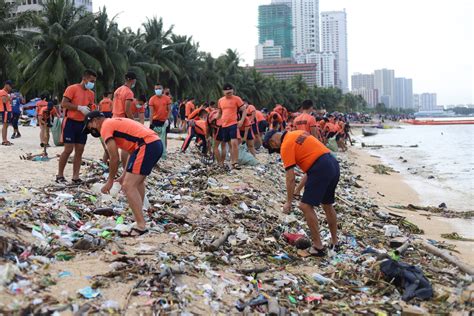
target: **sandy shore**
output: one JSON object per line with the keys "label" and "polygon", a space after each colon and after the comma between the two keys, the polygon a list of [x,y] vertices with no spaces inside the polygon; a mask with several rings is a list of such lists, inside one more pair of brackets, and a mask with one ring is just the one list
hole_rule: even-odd
{"label": "sandy shore", "polygon": [[389,175],[376,174],[370,165],[382,164],[381,159],[360,148],[353,147],[348,151],[348,156],[352,158],[354,162],[354,172],[362,176],[363,181],[359,182],[363,187],[366,194],[385,211],[401,215],[405,217],[411,222],[423,229],[425,233],[422,237],[426,239],[432,239],[445,242],[456,245],[456,249],[460,252],[457,256],[466,262],[474,262],[474,242],[447,240],[442,238],[441,234],[456,232],[455,222],[459,221],[459,219],[452,219],[434,216],[422,211],[413,211],[396,209],[390,206],[397,205],[420,204],[420,199],[417,193],[408,185],[403,176],[398,173],[393,173]]}

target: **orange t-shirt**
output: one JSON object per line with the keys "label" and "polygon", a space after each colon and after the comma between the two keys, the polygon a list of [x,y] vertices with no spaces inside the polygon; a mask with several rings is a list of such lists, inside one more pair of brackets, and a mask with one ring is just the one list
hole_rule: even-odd
{"label": "orange t-shirt", "polygon": [[305,173],[309,170],[316,160],[323,155],[331,151],[327,148],[319,141],[315,137],[304,131],[294,131],[292,132],[285,132],[282,139],[281,149],[280,150],[283,163],[286,170],[290,169],[296,165]]}
{"label": "orange t-shirt", "polygon": [[218,110],[213,110],[208,116],[208,123],[214,127],[221,127],[222,123],[220,119],[218,120],[217,121],[218,112],[219,114]]}
{"label": "orange t-shirt", "polygon": [[241,127],[240,126],[240,131],[243,131],[244,132],[246,128],[251,127],[252,125],[249,117],[245,117],[245,118]]}
{"label": "orange t-shirt", "polygon": [[195,131],[197,134],[204,135],[204,137],[207,133],[207,126],[206,122],[200,119],[198,119],[194,121],[195,125]]}
{"label": "orange t-shirt", "polygon": [[171,97],[165,96],[167,95],[157,96],[155,95],[150,98],[149,103],[148,103],[150,108],[153,108],[153,116],[152,120],[157,121],[166,121],[168,118],[170,113],[169,112],[169,106],[172,102],[170,98]]}
{"label": "orange t-shirt", "polygon": [[[10,98],[9,94],[5,89],[1,89],[3,90],[0,90],[0,112],[5,112],[3,111],[11,112],[12,110]],[[5,96],[6,98],[6,103],[4,106],[3,99]]]}
{"label": "orange t-shirt", "polygon": [[286,108],[281,105],[277,105],[274,109],[273,111],[278,113],[279,115],[280,113],[281,118],[286,121],[288,118],[288,112]]}
{"label": "orange t-shirt", "polygon": [[37,116],[41,116],[45,108],[47,108],[48,102],[44,100],[40,100],[36,102],[36,112]]}
{"label": "orange t-shirt", "polygon": [[338,125],[335,124],[330,122],[327,122],[325,125],[325,129],[329,131],[330,132],[338,132]]}
{"label": "orange t-shirt", "polygon": [[134,151],[141,146],[156,141],[160,139],[154,131],[136,121],[126,118],[112,118],[110,119],[106,119],[102,124],[101,130],[100,132],[101,136],[105,142],[113,138],[119,148],[130,153]]}
{"label": "orange t-shirt", "polygon": [[256,117],[255,117],[257,122],[260,122],[266,120],[266,119],[264,115],[261,111],[257,110],[256,113]]}
{"label": "orange t-shirt", "polygon": [[294,125],[296,130],[303,130],[309,133],[311,133],[311,128],[313,127],[317,127],[317,123],[315,119],[312,115],[305,113],[303,113],[296,117],[293,124]]}
{"label": "orange t-shirt", "polygon": [[113,117],[126,117],[126,101],[128,100],[132,101],[134,98],[134,94],[132,90],[127,86],[123,85],[117,89],[114,93],[113,108]]}
{"label": "orange t-shirt", "polygon": [[131,110],[133,114],[141,113],[145,113],[145,105],[139,105],[137,100],[135,99],[133,99],[131,106]]}
{"label": "orange t-shirt", "polygon": [[[96,109],[96,105],[94,103],[95,95],[93,91],[83,88],[81,84],[75,84],[68,87],[62,96],[69,99],[72,104],[77,106],[81,105],[82,106],[88,106],[91,111],[93,111]],[[67,109],[65,112],[65,116],[69,119],[76,121],[84,121],[85,117],[83,113],[77,110],[71,110]]]}
{"label": "orange t-shirt", "polygon": [[[41,106],[38,110],[38,115],[39,117],[43,117],[44,112],[47,110],[47,104],[46,102],[46,106]],[[58,116],[58,113],[55,107],[54,106],[50,112],[50,113],[49,117],[53,117]],[[42,118],[45,120],[46,120],[49,118],[47,117]]]}
{"label": "orange t-shirt", "polygon": [[201,110],[201,108],[198,108],[196,109],[187,116],[188,120],[193,120],[197,118],[198,120],[198,116]]}
{"label": "orange t-shirt", "polygon": [[218,107],[222,112],[221,120],[222,122],[222,127],[225,128],[237,124],[238,118],[238,114],[240,107],[244,104],[241,98],[237,96],[233,96],[229,97],[222,97],[218,102]]}
{"label": "orange t-shirt", "polygon": [[[256,114],[256,110],[255,106],[250,104],[250,105],[247,106],[247,116],[250,118],[255,112]],[[251,120],[250,122],[251,124],[255,123],[255,120]]]}
{"label": "orange t-shirt", "polygon": [[105,112],[107,113],[112,112],[112,100],[109,98],[106,97],[102,99],[99,104],[100,106],[100,110],[101,112]]}
{"label": "orange t-shirt", "polygon": [[269,114],[267,119],[271,126],[271,124],[272,124],[274,120],[274,116],[276,115],[276,118],[277,122],[282,123],[283,121],[283,120],[280,114],[274,111]]}
{"label": "orange t-shirt", "polygon": [[188,117],[195,109],[195,105],[190,101],[185,104],[185,117],[188,118]]}

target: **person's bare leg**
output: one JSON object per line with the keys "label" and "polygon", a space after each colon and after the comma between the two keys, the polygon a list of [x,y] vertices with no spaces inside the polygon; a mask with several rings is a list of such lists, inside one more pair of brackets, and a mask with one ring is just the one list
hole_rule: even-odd
{"label": "person's bare leg", "polygon": [[313,247],[317,249],[322,249],[323,245],[321,241],[319,226],[318,219],[313,207],[314,206],[301,202],[299,206],[299,207],[303,212],[306,221],[311,233],[311,237],[313,242]]}
{"label": "person's bare leg", "polygon": [[229,146],[228,144],[230,143],[222,142],[221,145],[221,156],[222,164],[224,164],[227,158],[227,151]]}
{"label": "person's bare leg", "polygon": [[2,142],[7,142],[8,140],[7,141],[7,136],[8,124],[7,123],[3,123],[2,132]]}
{"label": "person's bare leg", "polygon": [[45,145],[49,145],[50,136],[49,127],[45,126],[44,131],[44,135]]}
{"label": "person's bare leg", "polygon": [[305,174],[301,180],[301,181],[296,188],[294,194],[296,195],[300,195],[302,190],[306,184],[307,180],[307,175]]}
{"label": "person's bare leg", "polygon": [[144,201],[145,195],[145,177],[142,182],[138,184],[137,188],[138,188],[139,193],[142,199],[142,201]]}
{"label": "person's bare leg", "polygon": [[74,151],[73,170],[73,174],[72,179],[74,180],[79,179],[80,174],[80,170],[82,162],[82,156],[84,151],[85,145],[83,144],[74,144]]}
{"label": "person's bare leg", "polygon": [[136,227],[141,230],[146,229],[146,223],[142,212],[143,206],[143,199],[139,191],[138,187],[140,183],[143,183],[145,176],[141,175],[137,175],[127,172],[124,179],[122,189],[126,196],[130,207],[133,213],[136,223]]}
{"label": "person's bare leg", "polygon": [[231,153],[231,161],[232,165],[238,162],[238,146],[239,142],[238,139],[231,139],[230,143],[231,149],[230,147]]}
{"label": "person's bare leg", "polygon": [[221,144],[221,142],[216,140],[215,140],[213,148],[214,152],[214,156],[218,163],[218,165],[222,165],[223,163],[222,157],[220,152],[219,151],[219,147]]}
{"label": "person's bare leg", "polygon": [[125,173],[127,168],[127,165],[129,154],[127,151],[123,150],[122,149],[120,153],[122,165],[123,171],[123,173]]}
{"label": "person's bare leg", "polygon": [[61,154],[59,160],[58,168],[58,172],[57,176],[60,177],[64,177],[64,170],[68,160],[70,156],[74,149],[74,144],[70,144],[66,143],[64,146],[63,152]]}
{"label": "person's bare leg", "polygon": [[326,217],[331,235],[331,241],[334,246],[338,243],[337,230],[337,215],[335,210],[332,204],[322,204],[322,207],[326,215]]}
{"label": "person's bare leg", "polygon": [[41,122],[40,124],[40,143],[43,144],[44,144],[44,126]]}
{"label": "person's bare leg", "polygon": [[255,142],[254,140],[247,140],[247,147],[252,155],[255,157],[256,157]]}

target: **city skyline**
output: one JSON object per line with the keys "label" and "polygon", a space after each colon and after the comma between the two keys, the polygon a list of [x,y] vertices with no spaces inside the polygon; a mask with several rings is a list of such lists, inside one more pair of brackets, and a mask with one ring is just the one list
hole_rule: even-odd
{"label": "city skyline", "polygon": [[[474,87],[473,62],[471,57],[474,53],[473,24],[472,20],[474,4],[467,0],[456,0],[449,3],[420,0],[416,2],[405,0],[362,0],[357,2],[346,0],[320,0],[320,11],[346,10],[348,16],[349,76],[356,72],[369,73],[376,69],[388,68],[396,70],[398,76],[414,79],[413,93],[432,91],[438,93],[438,104],[474,104],[473,85]],[[145,17],[162,16],[167,27],[174,23],[176,33],[191,36],[199,43],[202,50],[210,52],[216,57],[225,52],[226,48],[237,49],[244,61],[241,65],[252,64],[255,53],[255,46],[258,41],[258,5],[271,4],[271,0],[240,1],[237,6],[234,0],[213,0],[194,2],[176,0],[165,5],[165,1],[138,0],[135,6],[129,7],[125,10],[114,1],[108,0],[94,0],[94,11],[98,10],[99,6],[106,5],[111,16],[120,13],[118,20],[120,27],[130,26],[135,30],[145,21]],[[212,14],[225,11],[236,16],[236,23],[228,23],[228,14]],[[209,12],[209,17],[198,18],[196,12]],[[444,59],[453,54],[454,48],[456,58]],[[143,8],[148,12],[156,12],[143,15]],[[429,14],[423,12],[429,8]]]}

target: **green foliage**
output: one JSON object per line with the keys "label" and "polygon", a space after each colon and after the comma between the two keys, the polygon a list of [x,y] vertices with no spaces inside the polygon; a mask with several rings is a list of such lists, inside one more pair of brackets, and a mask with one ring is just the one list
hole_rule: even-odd
{"label": "green foliage", "polygon": [[[94,69],[99,75],[96,86],[97,96],[106,91],[112,91],[123,84],[125,74],[129,69],[137,73],[138,81],[135,90],[136,94],[150,94],[157,82],[170,89],[172,94],[177,100],[193,96],[199,101],[216,100],[222,96],[221,88],[224,83],[229,82],[235,86],[236,93],[258,107],[272,108],[277,104],[282,104],[295,112],[304,99],[314,99],[317,108],[329,111],[362,111],[367,107],[362,97],[349,94],[344,95],[340,89],[334,88],[309,87],[300,76],[287,81],[281,81],[271,77],[264,76],[253,68],[242,67],[238,51],[229,49],[222,55],[216,58],[205,52],[200,51],[199,46],[191,37],[173,34],[173,26],[166,28],[162,18],[155,17],[147,19],[143,24],[141,29],[135,31],[130,28],[119,29],[115,17],[109,17],[105,7],[94,14],[87,13],[82,9],[75,8],[71,0],[51,0],[43,2],[44,10],[39,14],[28,13],[16,18],[10,18],[15,6],[0,0],[0,79],[12,78],[20,82],[22,92],[34,97],[42,90],[52,91],[54,96],[61,98],[64,89],[69,85],[80,81],[83,70],[87,68]],[[30,32],[16,30],[27,25],[33,27]]]}

